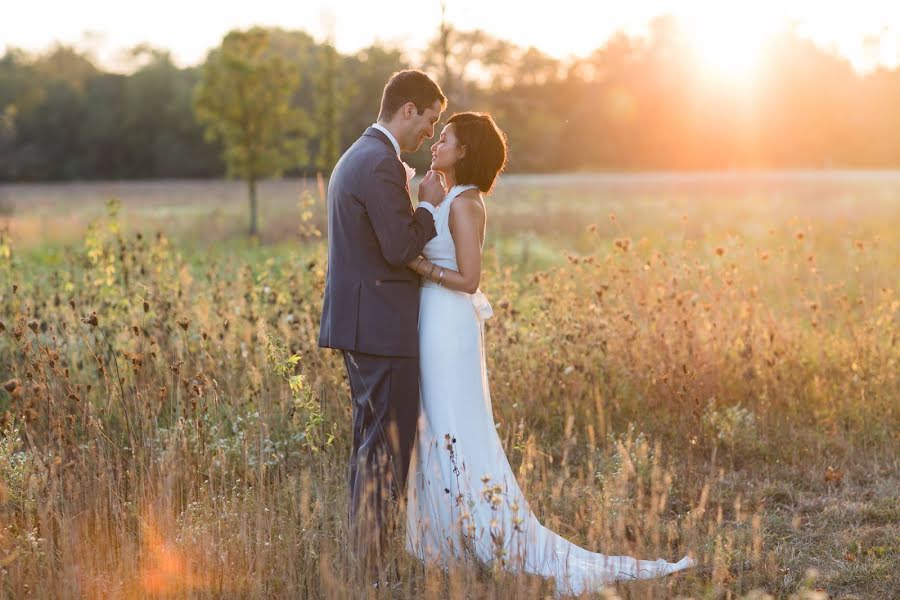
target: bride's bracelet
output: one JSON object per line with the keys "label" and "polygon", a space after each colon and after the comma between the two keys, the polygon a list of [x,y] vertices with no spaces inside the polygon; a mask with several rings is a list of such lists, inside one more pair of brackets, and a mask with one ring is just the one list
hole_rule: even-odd
{"label": "bride's bracelet", "polygon": [[438,284],[439,286],[443,286],[444,281],[445,271],[442,267],[439,273],[439,279]]}
{"label": "bride's bracelet", "polygon": [[432,281],[432,277],[434,270],[436,266],[433,262],[429,271],[427,278]]}
{"label": "bride's bracelet", "polygon": [[414,268],[414,270],[418,275],[422,275],[419,271],[419,267],[420,267],[422,262],[425,260],[424,257],[420,256],[419,259]]}

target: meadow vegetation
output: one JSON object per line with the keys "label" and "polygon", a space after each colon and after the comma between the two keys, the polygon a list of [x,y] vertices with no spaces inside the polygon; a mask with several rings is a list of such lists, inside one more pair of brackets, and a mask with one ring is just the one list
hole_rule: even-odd
{"label": "meadow vegetation", "polygon": [[[900,176],[761,174],[740,175],[507,177],[489,202],[489,234],[482,287],[496,310],[486,329],[493,408],[502,440],[531,506],[547,526],[593,550],[675,560],[690,552],[701,566],[664,580],[616,585],[606,596],[630,598],[888,597],[896,593],[900,531],[898,440],[898,274],[900,270]],[[321,181],[262,183],[259,241],[242,242],[244,202],[241,184],[194,183],[5,187],[9,211],[0,221],[0,592],[9,598],[329,598],[358,597],[364,587],[353,576],[346,544],[346,466],[350,443],[349,392],[339,355],[315,347],[326,263]],[[399,540],[392,554],[397,583],[371,597],[541,597],[553,594],[548,582],[505,574],[497,567],[462,564],[447,573],[424,568],[404,553]]]}

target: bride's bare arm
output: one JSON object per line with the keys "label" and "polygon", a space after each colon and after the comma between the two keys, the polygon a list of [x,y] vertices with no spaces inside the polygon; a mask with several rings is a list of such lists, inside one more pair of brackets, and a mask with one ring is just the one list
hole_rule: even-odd
{"label": "bride's bare arm", "polygon": [[436,282],[440,282],[440,271],[444,271],[443,286],[453,290],[473,294],[479,287],[481,271],[481,251],[485,220],[485,212],[477,191],[472,190],[462,193],[450,207],[450,228],[456,248],[456,257],[459,271],[452,270],[435,265],[421,257],[407,264],[420,275]]}

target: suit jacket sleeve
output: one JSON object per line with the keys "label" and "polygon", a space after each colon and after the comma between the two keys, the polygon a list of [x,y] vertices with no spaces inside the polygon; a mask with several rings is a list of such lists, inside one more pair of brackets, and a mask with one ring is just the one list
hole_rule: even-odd
{"label": "suit jacket sleeve", "polygon": [[390,156],[381,161],[376,167],[374,173],[374,184],[366,194],[366,209],[385,260],[393,266],[402,266],[419,256],[426,243],[436,235],[433,216],[427,209],[420,207],[413,212],[408,189],[406,185],[405,169],[396,157]]}

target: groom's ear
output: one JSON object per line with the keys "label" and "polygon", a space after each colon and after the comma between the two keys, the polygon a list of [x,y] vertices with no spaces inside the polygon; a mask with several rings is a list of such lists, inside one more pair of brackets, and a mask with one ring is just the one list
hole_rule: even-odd
{"label": "groom's ear", "polygon": [[403,105],[403,114],[404,118],[408,119],[412,118],[415,114],[419,114],[417,108],[414,102],[410,101]]}

